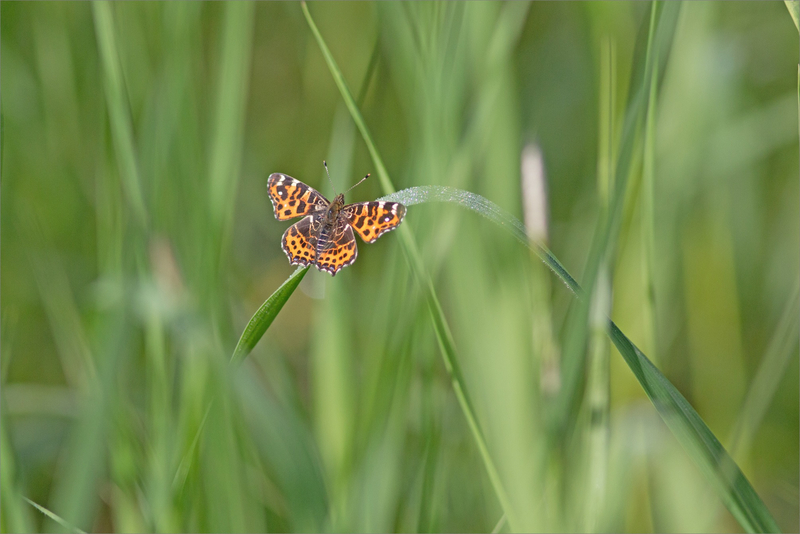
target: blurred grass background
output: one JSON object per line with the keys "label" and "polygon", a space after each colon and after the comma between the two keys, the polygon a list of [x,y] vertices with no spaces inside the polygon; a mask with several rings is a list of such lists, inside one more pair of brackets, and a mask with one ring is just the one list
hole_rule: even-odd
{"label": "blurred grass background", "polygon": [[[2,383],[2,530],[7,531],[62,529],[20,498],[27,497],[80,529],[102,531],[486,531],[509,528],[443,366],[424,300],[393,233],[360,249],[359,260],[334,278],[311,271],[238,372],[226,364],[247,319],[293,270],[278,245],[287,224],[275,222],[264,184],[270,172],[285,172],[331,195],[320,161],[327,158],[338,191],[374,169],[299,8],[294,3],[1,3],[2,167],[0,288]],[[798,520],[798,306],[800,189],[798,185],[798,32],[783,3],[692,2],[683,4],[667,65],[628,188],[622,228],[598,286],[606,288],[604,309],[684,394],[732,454],[785,532],[799,530]],[[638,33],[650,17],[648,3],[348,3],[310,3],[311,12],[358,102],[397,188],[436,183],[475,191],[524,219],[520,169],[523,146],[538,144],[547,184],[547,243],[567,268],[580,280],[599,214],[604,209]],[[522,531],[736,531],[740,528],[661,421],[618,353],[588,325],[586,378],[567,433],[555,433],[549,422],[564,344],[580,335],[568,318],[576,299],[513,239],[474,215],[443,204],[412,206],[407,217],[448,318],[472,400]],[[347,200],[368,200],[381,195],[378,181],[366,181]]]}

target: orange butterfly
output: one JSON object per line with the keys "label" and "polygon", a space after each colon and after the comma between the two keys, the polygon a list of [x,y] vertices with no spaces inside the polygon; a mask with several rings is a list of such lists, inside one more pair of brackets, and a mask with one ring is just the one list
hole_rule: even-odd
{"label": "orange butterfly", "polygon": [[320,270],[335,275],[340,269],[353,263],[357,256],[357,247],[353,229],[366,242],[372,243],[385,233],[396,228],[402,222],[407,208],[400,203],[378,201],[344,204],[344,194],[338,194],[332,203],[310,186],[285,174],[275,173],[268,178],[268,190],[277,220],[286,220],[301,216],[305,217],[287,229],[282,238],[282,247],[292,264],[314,265]]}

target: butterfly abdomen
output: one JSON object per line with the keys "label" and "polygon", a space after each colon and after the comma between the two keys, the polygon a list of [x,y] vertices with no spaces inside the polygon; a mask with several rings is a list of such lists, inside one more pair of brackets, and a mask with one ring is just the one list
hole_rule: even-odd
{"label": "butterfly abdomen", "polygon": [[324,224],[321,229],[316,245],[315,261],[319,259],[320,256],[324,250],[329,240],[330,228],[332,227],[328,224]]}

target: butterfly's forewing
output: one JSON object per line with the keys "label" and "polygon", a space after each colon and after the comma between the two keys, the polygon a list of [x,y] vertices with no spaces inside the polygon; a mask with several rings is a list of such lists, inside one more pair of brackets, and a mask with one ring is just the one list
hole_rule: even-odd
{"label": "butterfly's forewing", "polygon": [[307,266],[314,261],[317,240],[310,230],[313,216],[308,215],[287,229],[282,238],[282,247],[289,259],[291,264]]}
{"label": "butterfly's forewing", "polygon": [[273,173],[268,180],[268,189],[270,198],[273,204],[275,215],[278,220],[286,220],[305,215],[324,209],[329,205],[329,201],[317,191],[309,186],[287,175],[279,173]]}
{"label": "butterfly's forewing", "polygon": [[395,228],[401,223],[406,212],[406,207],[399,203],[391,202],[373,201],[347,205],[343,209],[344,214],[354,231],[365,241],[371,243],[383,234]]}
{"label": "butterfly's forewing", "polygon": [[317,268],[334,275],[344,267],[352,264],[357,259],[357,249],[356,240],[351,227],[344,219],[340,219],[337,224],[332,234],[317,258],[316,263]]}

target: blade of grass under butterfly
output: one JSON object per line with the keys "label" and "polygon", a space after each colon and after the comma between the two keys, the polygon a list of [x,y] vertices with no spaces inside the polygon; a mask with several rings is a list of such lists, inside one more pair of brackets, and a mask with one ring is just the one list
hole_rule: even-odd
{"label": "blade of grass under butterfly", "polygon": [[[775,521],[740,469],[694,409],[677,389],[622,332],[613,321],[608,320],[608,335],[634,374],[662,418],[675,436],[716,490],[725,505],[743,528],[749,532],[779,532]],[[553,254],[542,245],[529,240],[523,223],[489,200],[476,194],[450,187],[438,186],[424,186],[406,189],[383,197],[378,200],[400,202],[408,206],[429,202],[449,202],[474,211],[502,227],[539,256],[542,260],[580,299],[588,300],[585,291],[568,273]]]}
{"label": "blade of grass under butterfly", "polygon": [[264,302],[254,314],[243,331],[230,360],[231,365],[238,365],[252,350],[272,323],[275,318],[308,271],[308,267],[300,267]]}
{"label": "blade of grass under butterfly", "polygon": [[[407,226],[401,226],[399,230],[401,242],[411,265],[412,271],[425,294],[434,328],[439,343],[445,366],[450,376],[457,399],[464,414],[477,445],[495,493],[513,531],[517,521],[496,467],[489,453],[483,433],[480,427],[459,366],[454,341],[431,280],[423,263],[413,236]],[[302,10],[344,101],[364,140],[377,171],[378,178],[385,193],[393,193],[395,189],[383,162],[342,74],[331,54],[312,17],[305,2],[302,2]]]}

